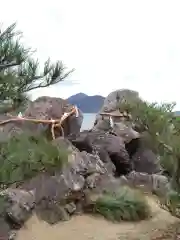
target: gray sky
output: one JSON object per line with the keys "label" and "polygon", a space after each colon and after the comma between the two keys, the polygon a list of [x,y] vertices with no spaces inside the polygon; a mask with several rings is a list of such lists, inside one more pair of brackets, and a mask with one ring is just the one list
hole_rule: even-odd
{"label": "gray sky", "polygon": [[1,2],[1,20],[5,27],[17,20],[18,29],[22,30],[24,34],[23,40],[26,45],[37,49],[37,55],[40,61],[44,61],[49,57],[53,60],[63,60],[67,67],[76,69],[70,79],[63,83],[47,89],[39,90],[33,93],[33,98],[42,95],[46,95],[63,97],[67,97],[78,92],[84,92],[90,95],[96,94],[100,94],[105,96],[113,90],[123,88],[128,88],[139,91],[141,96],[148,101],[176,101],[180,109],[180,13],[180,0],[86,0],[52,0],[47,2],[38,0],[25,1],[21,0],[7,0]]}

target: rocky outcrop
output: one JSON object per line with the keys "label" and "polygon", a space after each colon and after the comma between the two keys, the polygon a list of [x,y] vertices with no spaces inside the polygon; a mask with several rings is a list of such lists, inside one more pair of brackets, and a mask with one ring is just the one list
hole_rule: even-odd
{"label": "rocky outcrop", "polygon": [[[34,211],[41,218],[51,224],[68,220],[72,214],[78,214],[88,210],[94,200],[94,196],[98,196],[108,191],[115,191],[123,185],[129,185],[133,187],[144,187],[146,190],[160,194],[164,194],[169,188],[168,178],[161,175],[161,168],[158,156],[150,149],[145,145],[142,134],[135,129],[129,113],[119,111],[119,104],[127,99],[130,101],[134,101],[139,98],[138,93],[128,90],[118,90],[108,96],[104,103],[103,109],[97,117],[95,126],[89,131],[80,132],[81,125],[83,117],[79,109],[77,114],[73,113],[64,121],[62,125],[64,132],[64,136],[59,128],[55,128],[55,139],[52,140],[50,125],[43,123],[32,123],[24,121],[11,122],[3,125],[0,134],[0,140],[4,141],[8,137],[26,132],[33,134],[42,134],[49,140],[49,144],[53,144],[60,149],[64,149],[68,154],[67,162],[61,168],[57,168],[53,174],[43,171],[39,173],[34,177],[25,181],[17,186],[13,185],[6,189],[0,192],[0,196],[6,199],[7,204],[3,205],[3,212],[0,216],[4,225],[7,230],[3,239],[8,239],[10,233],[10,229],[21,227]],[[69,105],[63,100],[58,98],[42,97],[30,104],[22,116],[29,119],[60,119],[66,113],[70,112],[73,106]],[[8,117],[2,115],[2,119]]]}
{"label": "rocky outcrop", "polygon": [[[98,195],[108,191],[115,191],[123,185],[138,186],[143,186],[150,191],[155,191],[164,192],[168,186],[168,181],[166,177],[161,175],[142,173],[138,173],[134,171],[130,172],[124,176],[116,179],[113,175],[113,168],[108,168],[108,162],[101,160],[98,153],[88,153],[82,150],[81,152],[66,139],[58,138],[52,143],[62,147],[62,145],[66,146],[69,151],[68,163],[61,169],[57,169],[56,173],[52,176],[46,173],[42,173],[35,177],[23,183],[17,188],[9,188],[1,192],[0,195],[6,197],[9,203],[5,210],[7,218],[17,226],[21,226],[29,217],[33,211],[36,211],[37,215],[47,221],[48,223],[53,224],[61,220],[68,220],[71,215],[78,212],[86,211],[88,207],[92,202],[92,197],[94,194]],[[115,149],[112,150],[116,153]]]}
{"label": "rocky outcrop", "polygon": [[97,154],[93,154],[83,151],[81,152],[77,149],[66,139],[59,138],[54,141],[53,144],[66,146],[69,151],[68,163],[61,169],[57,169],[56,174],[52,176],[46,173],[42,173],[35,177],[23,183],[17,188],[9,188],[1,192],[0,195],[6,197],[8,202],[8,206],[5,206],[5,219],[8,219],[8,223],[13,223],[13,226],[21,226],[29,217],[33,211],[44,220],[51,224],[53,224],[61,220],[68,220],[71,215],[77,212],[81,212],[88,207],[91,191],[94,190],[99,194],[105,191],[120,188],[120,180],[114,178],[111,172],[108,172],[108,170],[103,162]]}
{"label": "rocky outcrop", "polygon": [[98,114],[97,113],[96,121],[92,130],[92,132],[105,132],[109,131],[116,136],[121,138],[129,157],[131,165],[131,169],[138,172],[142,172],[152,174],[160,173],[162,169],[159,162],[159,157],[148,147],[147,140],[147,136],[144,135],[144,133],[138,132],[136,126],[133,121],[133,116],[131,116],[131,112],[124,111],[123,106],[124,103],[132,104],[135,102],[140,102],[142,101],[137,92],[126,89],[122,89],[113,92],[109,94],[105,100],[102,108]]}

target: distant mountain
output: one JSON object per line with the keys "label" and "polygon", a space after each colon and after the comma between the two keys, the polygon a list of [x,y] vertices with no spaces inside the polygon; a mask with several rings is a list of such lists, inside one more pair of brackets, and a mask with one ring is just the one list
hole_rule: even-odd
{"label": "distant mountain", "polygon": [[104,102],[104,97],[99,95],[89,96],[83,93],[78,93],[68,98],[67,101],[72,104],[77,106],[82,112],[87,113],[97,113],[101,108]]}
{"label": "distant mountain", "polygon": [[74,101],[75,98],[75,101],[79,101],[85,97],[87,97],[89,96],[83,93],[79,93],[74,95],[73,95],[67,99],[69,102]]}

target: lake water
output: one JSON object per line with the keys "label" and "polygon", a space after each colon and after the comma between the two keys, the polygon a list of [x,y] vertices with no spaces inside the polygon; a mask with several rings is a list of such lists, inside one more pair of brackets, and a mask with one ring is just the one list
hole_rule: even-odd
{"label": "lake water", "polygon": [[81,130],[86,130],[91,129],[94,123],[96,115],[96,113],[84,113],[83,115],[84,117],[82,125]]}

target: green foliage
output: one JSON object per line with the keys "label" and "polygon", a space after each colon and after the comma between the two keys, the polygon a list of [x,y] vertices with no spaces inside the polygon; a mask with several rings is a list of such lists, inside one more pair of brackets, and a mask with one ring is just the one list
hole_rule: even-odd
{"label": "green foliage", "polygon": [[179,150],[179,146],[178,144],[180,139],[179,136],[180,122],[176,120],[174,116],[173,109],[175,105],[174,103],[165,104],[149,103],[143,101],[139,99],[130,103],[126,102],[120,105],[120,110],[129,112],[132,116],[132,121],[135,126],[136,130],[144,134],[144,143],[156,153],[160,156],[162,166],[167,171],[172,174],[177,170],[176,166],[178,161],[178,156],[180,156]]}
{"label": "green foliage", "polygon": [[127,112],[131,113],[132,117],[132,121],[135,125],[136,129],[140,132],[144,134],[146,132],[144,140],[144,144],[151,148],[156,154],[160,156],[160,160],[161,164],[165,171],[169,173],[173,190],[167,193],[167,194],[163,200],[163,205],[173,214],[180,217],[180,154],[180,122],[179,117],[175,116],[173,112],[173,109],[175,105],[174,103],[166,104],[148,103],[138,99],[139,100],[128,103],[126,102],[120,105],[120,109]]}
{"label": "green foliage", "polygon": [[95,212],[100,214],[109,220],[114,221],[118,221],[118,222],[123,220],[126,221],[136,221],[145,219],[149,217],[150,215],[150,208],[146,201],[145,197],[138,191],[137,190],[133,190],[128,187],[121,187],[120,190],[115,193],[109,193],[105,194],[96,201],[94,209]]}
{"label": "green foliage", "polygon": [[[28,49],[24,47],[20,40],[22,36],[21,32],[15,30],[17,24],[13,24],[3,31],[0,28],[0,94],[1,112],[10,111],[15,109],[21,105],[27,98],[27,92],[28,92],[34,89],[47,87],[51,85],[56,84],[64,80],[73,70],[67,72],[65,67],[61,61],[59,61],[54,64],[51,63],[49,58],[45,63],[43,71],[40,72],[39,64],[38,60],[33,59],[32,56],[33,51],[29,47]],[[3,109],[3,104],[5,104]]]}
{"label": "green foliage", "polygon": [[7,142],[1,145],[0,156],[0,183],[6,185],[11,184],[15,182],[20,182],[35,175],[40,172],[45,172],[54,173],[54,171],[60,169],[65,162],[67,161],[68,153],[65,149],[60,148],[53,145],[44,138],[39,136],[33,137],[35,136],[29,136],[21,134],[20,136],[11,139]]}
{"label": "green foliage", "polygon": [[176,119],[178,121],[180,121],[180,116],[177,116]]}
{"label": "green foliage", "polygon": [[153,143],[154,148],[158,153],[160,149],[159,146],[160,145],[162,141],[167,140],[169,132],[171,132],[170,124],[171,124],[173,117],[172,111],[174,107],[174,103],[170,104],[165,104],[149,103],[139,100],[138,100],[131,103],[127,103],[127,102],[119,106],[121,111],[126,111],[132,115],[132,120],[136,127],[139,132],[142,132],[147,131],[152,140],[156,142]]}
{"label": "green foliage", "polygon": [[172,190],[168,192],[164,198],[162,198],[160,202],[162,207],[167,210],[173,215],[179,218],[180,218],[180,193],[179,193],[176,191]]}

